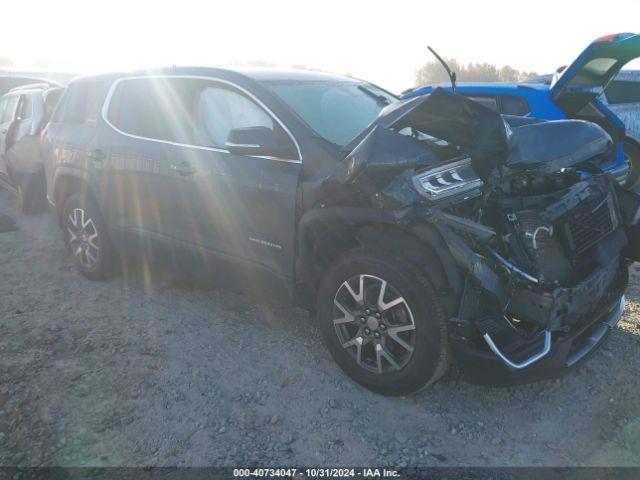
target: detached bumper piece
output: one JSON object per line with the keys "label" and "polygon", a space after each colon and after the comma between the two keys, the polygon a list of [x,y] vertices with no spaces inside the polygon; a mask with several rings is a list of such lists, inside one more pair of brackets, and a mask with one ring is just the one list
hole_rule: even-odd
{"label": "detached bumper piece", "polygon": [[[452,344],[458,366],[463,376],[470,382],[494,386],[505,386],[529,383],[535,381],[560,377],[595,351],[621,319],[625,306],[625,299],[622,295],[615,301],[610,303],[593,317],[593,320],[582,325],[570,333],[553,333],[548,330],[543,330],[537,335],[529,339],[506,343],[501,343],[497,332],[492,334],[490,321],[481,321],[484,348],[465,338],[453,337]],[[496,320],[493,326],[496,330],[500,320]]]}

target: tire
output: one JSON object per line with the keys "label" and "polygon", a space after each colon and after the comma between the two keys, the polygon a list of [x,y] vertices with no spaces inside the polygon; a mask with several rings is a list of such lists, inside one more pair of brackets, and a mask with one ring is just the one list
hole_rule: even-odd
{"label": "tire", "polygon": [[111,276],[116,257],[115,251],[108,236],[106,227],[101,214],[93,198],[87,194],[76,193],[68,197],[65,202],[61,222],[66,246],[74,257],[75,264],[78,271],[87,278],[93,280],[104,280]]}
{"label": "tire", "polygon": [[640,146],[633,142],[625,141],[623,147],[625,156],[630,160],[630,171],[626,182],[625,187],[635,192],[640,193]]}
{"label": "tire", "polygon": [[[372,391],[386,395],[405,395],[413,393],[436,382],[447,371],[449,356],[445,311],[427,278],[415,268],[401,260],[378,254],[368,249],[360,248],[346,253],[331,267],[322,280],[318,294],[317,317],[323,339],[332,356],[345,373],[358,383]],[[380,303],[379,298],[383,282],[385,293]],[[369,314],[364,310],[370,306]]]}

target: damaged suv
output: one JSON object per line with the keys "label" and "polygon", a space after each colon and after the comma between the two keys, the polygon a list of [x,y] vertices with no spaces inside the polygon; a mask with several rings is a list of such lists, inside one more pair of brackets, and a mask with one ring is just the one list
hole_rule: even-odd
{"label": "damaged suv", "polygon": [[348,78],[307,72],[174,68],[166,70],[82,78],[71,83],[44,135],[48,196],[79,270],[90,279],[108,277],[122,255],[134,252],[167,259],[196,275],[272,297],[285,297],[314,312],[329,352],[348,375],[367,388],[386,394],[409,394],[438,380],[453,360],[467,379],[496,386],[558,376],[587,357],[622,316],[629,263],[640,258],[640,197],[623,189],[602,170],[613,141],[600,126],[580,120],[551,121],[503,116],[467,98],[438,88],[432,94],[402,101],[372,84]]}

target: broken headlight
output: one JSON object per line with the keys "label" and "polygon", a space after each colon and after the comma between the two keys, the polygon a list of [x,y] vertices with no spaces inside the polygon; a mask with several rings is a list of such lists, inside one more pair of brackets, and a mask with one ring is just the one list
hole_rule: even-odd
{"label": "broken headlight", "polygon": [[479,194],[483,183],[474,170],[470,158],[463,158],[463,159],[432,169],[426,170],[418,173],[414,178],[414,183],[417,189],[428,198],[434,201],[456,195],[466,194],[467,197],[475,196]]}

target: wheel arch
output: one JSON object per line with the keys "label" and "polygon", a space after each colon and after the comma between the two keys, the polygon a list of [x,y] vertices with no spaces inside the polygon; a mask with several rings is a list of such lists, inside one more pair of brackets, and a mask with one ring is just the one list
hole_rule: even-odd
{"label": "wheel arch", "polygon": [[358,247],[366,247],[383,254],[398,258],[419,268],[432,283],[436,292],[444,298],[448,313],[452,313],[457,307],[457,300],[462,290],[462,280],[460,272],[439,233],[428,224],[406,225],[399,221],[393,213],[374,209],[350,208],[332,208],[308,212],[299,223],[295,273],[296,293],[296,302],[305,308],[312,310],[315,306],[315,296],[320,282],[327,269],[345,252]]}
{"label": "wheel arch", "polygon": [[56,215],[58,220],[61,218],[64,207],[64,203],[69,196],[76,193],[85,193],[90,195],[95,198],[93,191],[89,182],[84,173],[75,169],[70,169],[62,168],[57,171],[53,181],[52,192]]}

